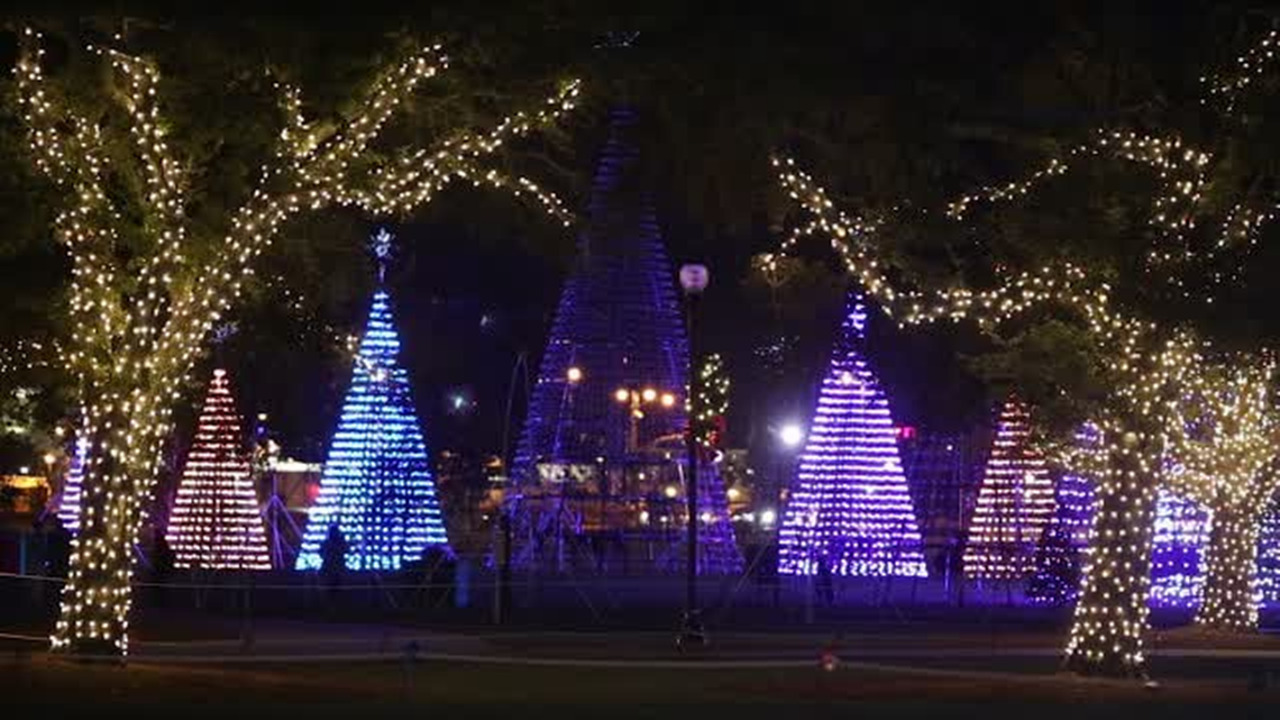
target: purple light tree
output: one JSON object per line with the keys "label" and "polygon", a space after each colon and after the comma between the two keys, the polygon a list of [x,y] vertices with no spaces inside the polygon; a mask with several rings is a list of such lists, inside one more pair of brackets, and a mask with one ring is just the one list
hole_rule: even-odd
{"label": "purple light tree", "polygon": [[779,532],[779,573],[794,575],[816,574],[824,567],[836,576],[926,576],[923,545],[901,460],[887,398],[861,352],[867,313],[857,293],[849,294],[847,312],[820,393],[805,447],[800,457],[793,489]]}
{"label": "purple light tree", "polygon": [[[610,111],[610,134],[598,161],[576,261],[562,293],[514,457],[509,509],[513,516],[512,561],[520,569],[556,572],[583,570],[626,573],[639,570],[674,571],[683,568],[686,519],[684,470],[689,348],[676,289],[675,274],[663,244],[655,208],[645,183],[635,139],[639,119],[628,109]],[[718,466],[706,461],[699,470],[699,572],[734,573],[742,568]]]}

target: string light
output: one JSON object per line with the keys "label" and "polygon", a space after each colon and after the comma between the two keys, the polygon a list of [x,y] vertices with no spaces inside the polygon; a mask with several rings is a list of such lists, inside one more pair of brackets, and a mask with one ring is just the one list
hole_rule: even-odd
{"label": "string light", "polygon": [[824,565],[833,575],[927,577],[921,534],[901,461],[888,401],[862,355],[866,311],[859,297],[851,292],[844,321],[823,381],[805,447],[799,459],[794,487],[779,530],[778,571],[783,574],[813,575]]}
{"label": "string light", "polygon": [[1208,510],[1194,501],[1163,489],[1159,493],[1154,531],[1152,556],[1150,606],[1183,609],[1200,607],[1203,598],[1205,549],[1208,543],[1212,517]]}
{"label": "string light", "polygon": [[709,353],[704,359],[699,371],[699,391],[696,405],[698,409],[693,419],[699,442],[709,448],[715,448],[719,446],[724,428],[724,421],[729,405],[730,379],[725,370],[723,360],[719,353]]}
{"label": "string light", "polygon": [[241,419],[235,407],[226,370],[215,369],[196,427],[196,431],[178,487],[166,532],[166,540],[174,553],[176,567],[215,570],[271,570],[266,533],[251,476],[248,457],[242,446]]}
{"label": "string light", "polygon": [[1280,30],[1273,29],[1250,49],[1236,58],[1230,70],[1201,77],[1201,82],[1204,87],[1204,95],[1201,100],[1202,104],[1219,103],[1227,113],[1233,112],[1240,98],[1269,67],[1275,58],[1277,46],[1280,41]]}
{"label": "string light", "polygon": [[[40,34],[27,27],[20,36],[20,56],[15,68],[17,94],[33,165],[63,193],[66,205],[54,216],[53,235],[71,254],[70,324],[76,330],[61,358],[82,389],[87,453],[81,532],[74,542],[60,616],[51,639],[54,648],[126,654],[132,578],[132,547],[146,518],[163,445],[172,425],[171,412],[205,338],[239,298],[257,260],[286,222],[305,211],[343,205],[377,213],[406,212],[431,200],[448,181],[464,180],[536,199],[541,207],[563,221],[569,219],[556,198],[526,178],[510,178],[481,164],[511,141],[559,120],[576,102],[580,88],[576,81],[563,85],[534,112],[514,114],[487,132],[458,132],[427,148],[394,148],[374,155],[366,151],[406,100],[422,83],[448,67],[440,46],[424,47],[377,76],[350,116],[328,123],[307,123],[297,89],[280,86],[286,124],[247,201],[230,214],[224,235],[210,237],[187,219],[192,172],[167,143],[167,126],[158,104],[160,73],[150,61],[109,49],[89,47],[109,64],[128,123],[127,136],[76,113],[44,76]],[[135,166],[143,181],[125,213],[106,190],[120,161]],[[143,236],[152,250],[124,268],[117,248],[122,238]]]}

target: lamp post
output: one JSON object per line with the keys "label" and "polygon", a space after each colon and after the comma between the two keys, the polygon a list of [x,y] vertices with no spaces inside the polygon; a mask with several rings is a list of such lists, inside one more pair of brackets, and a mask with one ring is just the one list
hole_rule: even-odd
{"label": "lamp post", "polygon": [[685,296],[686,330],[689,354],[686,451],[687,547],[686,580],[686,600],[680,633],[677,638],[677,647],[681,649],[691,642],[706,644],[707,638],[697,603],[698,524],[700,520],[698,510],[698,439],[695,424],[697,413],[696,400],[698,392],[698,356],[696,340],[696,314],[698,302],[709,281],[709,273],[705,265],[687,264],[680,268],[679,279]]}
{"label": "lamp post", "polygon": [[642,389],[623,387],[616,388],[614,395],[615,400],[629,409],[629,431],[627,443],[627,453],[633,453],[639,449],[639,421],[645,417],[644,405],[660,404],[662,408],[669,409],[674,407],[676,403],[676,395],[666,391],[661,392],[654,388],[646,386]]}

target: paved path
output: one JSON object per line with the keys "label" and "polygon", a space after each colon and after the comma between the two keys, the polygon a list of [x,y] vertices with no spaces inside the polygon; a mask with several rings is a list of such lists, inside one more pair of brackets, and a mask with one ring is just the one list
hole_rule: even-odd
{"label": "paved path", "polygon": [[[828,637],[812,634],[723,633],[710,648],[683,655],[675,650],[671,633],[453,633],[378,626],[275,622],[258,624],[249,638],[181,641],[134,640],[129,661],[140,663],[243,664],[421,661],[569,667],[618,668],[623,667],[721,670],[739,668],[784,668],[816,665]],[[956,637],[936,638],[940,645],[928,646],[929,636],[843,636],[836,648],[843,664],[917,672],[978,672],[937,667],[939,661],[957,660],[959,665],[1008,664],[1022,659],[1038,668],[1051,667],[1061,651],[1056,645],[1024,637],[1005,643],[980,634],[967,643]],[[1261,661],[1280,662],[1280,643],[1270,647],[1247,648],[1157,647],[1148,653],[1155,659]],[[46,637],[17,634],[0,634],[0,640],[41,648]]]}

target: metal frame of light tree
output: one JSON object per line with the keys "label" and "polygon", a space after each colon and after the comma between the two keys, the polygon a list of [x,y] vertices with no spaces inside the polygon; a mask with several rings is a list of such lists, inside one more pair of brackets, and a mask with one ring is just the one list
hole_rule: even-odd
{"label": "metal frame of light tree", "polygon": [[778,534],[778,572],[788,575],[814,575],[824,565],[834,575],[927,577],[922,538],[902,463],[888,400],[862,354],[867,310],[857,293],[848,294],[846,314],[820,390],[804,449],[799,457],[793,489]]}
{"label": "metal frame of light tree", "polygon": [[[774,158],[782,186],[814,220],[797,228],[783,245],[783,253],[801,238],[818,233],[827,236],[850,270],[887,311],[897,310],[901,324],[971,319],[988,329],[1040,303],[1071,307],[1081,314],[1115,381],[1115,389],[1101,415],[1094,419],[1103,440],[1094,451],[1071,454],[1099,478],[1094,529],[1095,544],[1085,569],[1081,595],[1066,652],[1067,665],[1081,671],[1117,675],[1143,675],[1142,631],[1145,627],[1156,482],[1163,457],[1163,434],[1171,419],[1167,404],[1192,366],[1201,362],[1194,353],[1201,345],[1186,332],[1127,317],[1112,309],[1108,284],[1091,280],[1083,269],[1066,262],[1032,271],[1004,274],[993,289],[982,291],[959,288],[928,293],[896,291],[866,241],[882,223],[852,218],[837,210],[823,189],[789,159]],[[1216,241],[1198,250],[1191,249],[1187,235],[1193,229],[1213,156],[1184,146],[1181,140],[1109,131],[1071,153],[1138,162],[1151,168],[1162,183],[1150,218],[1160,240],[1148,255],[1149,268],[1184,262],[1211,262],[1230,249],[1252,248],[1259,226],[1277,215],[1273,204],[1258,207],[1246,196],[1225,215]],[[1227,117],[1258,76],[1272,68],[1277,32],[1272,32],[1225,73],[1206,74],[1204,104],[1223,107]],[[975,202],[1005,202],[1024,196],[1045,178],[1065,174],[1070,163],[1057,159],[1025,180],[982,189],[947,205],[946,216],[960,220]]]}
{"label": "metal frame of light tree", "polygon": [[175,567],[208,570],[271,570],[266,534],[251,473],[248,456],[243,447],[241,423],[225,369],[215,369],[196,424],[196,430],[177,489],[165,534],[166,540],[174,553]]}
{"label": "metal frame of light tree", "polygon": [[1019,580],[1034,571],[1037,546],[1053,518],[1055,509],[1054,488],[1044,456],[1032,441],[1029,409],[1015,397],[1004,402],[1000,413],[991,452],[988,457],[973,516],[970,523],[963,563],[966,576],[973,578],[1001,580]]}
{"label": "metal frame of light tree", "polygon": [[[297,570],[317,570],[322,566],[322,545],[332,524],[337,526],[350,546],[344,562],[349,570],[396,571],[406,562],[417,561],[430,546],[448,549],[448,539],[427,447],[412,398],[407,371],[399,363],[400,342],[381,271],[359,347],[351,381],[322,473],[319,498],[311,509],[296,563]],[[374,242],[380,262],[385,263],[391,237],[382,229]]]}
{"label": "metal frame of light tree", "polygon": [[[109,63],[119,92],[113,94],[127,115],[124,123],[103,126],[76,112],[43,74],[41,36],[30,28],[22,32],[16,72],[18,103],[27,129],[33,165],[66,194],[67,202],[54,221],[53,234],[73,259],[69,309],[76,331],[62,357],[82,389],[89,444],[81,531],[75,542],[60,616],[51,638],[54,649],[126,654],[132,573],[130,549],[143,523],[179,389],[212,326],[234,303],[252,273],[255,261],[287,221],[305,211],[345,205],[377,214],[405,212],[429,202],[438,190],[457,178],[534,197],[550,214],[569,222],[560,201],[525,178],[511,178],[480,164],[509,141],[556,121],[575,104],[579,84],[566,83],[536,112],[514,114],[486,133],[460,132],[432,146],[394,148],[377,162],[360,163],[389,120],[421,83],[448,66],[439,46],[425,47],[379,74],[350,116],[327,124],[305,120],[299,91],[281,82],[286,123],[274,155],[265,162],[258,187],[230,217],[224,236],[200,237],[186,219],[191,171],[169,145],[159,103],[160,73],[150,61],[111,49],[90,47]],[[105,187],[117,164],[139,175],[144,183],[127,214]],[[126,236],[134,243],[127,267],[118,251]],[[207,240],[213,252],[196,257],[192,243]]]}

